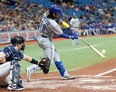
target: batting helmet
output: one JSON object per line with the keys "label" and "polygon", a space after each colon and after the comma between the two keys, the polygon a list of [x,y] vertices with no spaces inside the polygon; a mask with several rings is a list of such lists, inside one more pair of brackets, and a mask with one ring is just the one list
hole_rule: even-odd
{"label": "batting helmet", "polygon": [[15,36],[11,38],[11,43],[14,47],[16,44],[20,44],[25,42],[24,38],[20,36]]}
{"label": "batting helmet", "polygon": [[60,16],[62,16],[62,11],[61,7],[54,5],[52,5],[49,10],[50,13],[55,13],[59,15]]}

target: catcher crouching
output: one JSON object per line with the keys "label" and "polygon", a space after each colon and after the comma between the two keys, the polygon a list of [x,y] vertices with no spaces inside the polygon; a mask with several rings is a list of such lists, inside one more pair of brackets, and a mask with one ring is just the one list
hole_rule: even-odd
{"label": "catcher crouching", "polygon": [[3,48],[0,52],[0,87],[5,86],[3,87],[7,87],[8,90],[12,91],[19,90],[23,90],[24,88],[22,84],[22,81],[20,77],[20,68],[21,64],[20,66],[19,61],[21,61],[21,59],[22,59],[29,62],[33,64],[35,64],[41,68],[46,75],[49,71],[50,64],[50,60],[47,58],[42,58],[40,62],[39,62],[30,56],[24,54],[19,51],[23,50],[24,52],[25,46],[25,41],[23,37],[19,36],[15,36],[11,38],[11,44]]}

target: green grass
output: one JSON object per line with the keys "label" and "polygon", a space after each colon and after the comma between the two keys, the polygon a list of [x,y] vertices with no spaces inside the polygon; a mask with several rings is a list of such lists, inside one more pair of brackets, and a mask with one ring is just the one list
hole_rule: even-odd
{"label": "green grass", "polygon": [[[99,36],[101,37],[97,36],[91,36],[93,37],[82,38],[90,44],[92,45],[96,45],[94,47],[98,49],[100,52],[103,49],[107,50],[106,51],[106,58],[104,59],[101,58],[94,52],[89,48],[87,48],[87,44],[86,46],[82,41],[79,40],[79,45],[77,46],[72,46],[71,44],[71,40],[66,40],[58,41],[54,42],[54,43],[56,47],[56,48],[60,54],[62,60],[64,64],[64,65],[68,71],[70,71],[86,67],[102,62],[116,57],[116,36],[105,37]],[[40,55],[41,57],[43,56],[43,52],[41,48],[39,48],[37,44],[32,44],[30,45],[26,45],[26,48],[24,53],[31,56],[36,59],[39,60],[40,60]],[[26,67],[31,65],[31,64],[22,60],[20,63],[21,63],[21,73],[25,73],[25,69]],[[57,71],[57,70],[54,64],[51,67],[51,72]],[[1,46],[0,48],[2,48]]]}

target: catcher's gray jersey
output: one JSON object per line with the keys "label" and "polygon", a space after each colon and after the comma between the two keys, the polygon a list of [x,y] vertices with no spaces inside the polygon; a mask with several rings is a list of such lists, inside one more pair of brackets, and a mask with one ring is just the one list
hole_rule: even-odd
{"label": "catcher's gray jersey", "polygon": [[56,50],[52,41],[52,38],[55,32],[57,35],[60,35],[64,32],[62,30],[56,21],[52,19],[50,19],[46,17],[46,13],[45,13],[42,18],[39,29],[39,36],[37,37],[38,43],[38,44],[42,49],[43,47],[44,53],[44,54],[47,58],[48,56],[51,61],[51,63],[55,60],[56,61],[60,61],[60,58],[58,52]]}

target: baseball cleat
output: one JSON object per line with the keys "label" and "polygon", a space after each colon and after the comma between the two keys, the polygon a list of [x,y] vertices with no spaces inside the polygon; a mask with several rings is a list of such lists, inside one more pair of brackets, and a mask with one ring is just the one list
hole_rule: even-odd
{"label": "baseball cleat", "polygon": [[23,90],[25,88],[21,85],[10,85],[6,88],[10,91],[14,91]]}
{"label": "baseball cleat", "polygon": [[30,82],[31,80],[31,73],[29,68],[26,68],[26,69],[27,81]]}
{"label": "baseball cleat", "polygon": [[67,75],[61,78],[64,80],[68,80],[75,79],[75,77],[70,75]]}

